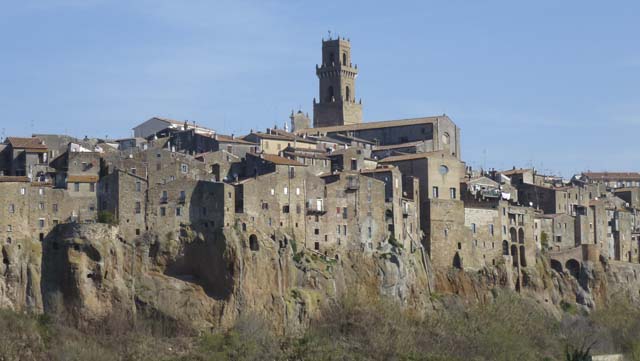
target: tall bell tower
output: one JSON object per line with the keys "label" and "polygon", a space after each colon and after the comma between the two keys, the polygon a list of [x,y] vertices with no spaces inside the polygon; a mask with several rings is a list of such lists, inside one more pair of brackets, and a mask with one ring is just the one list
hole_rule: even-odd
{"label": "tall bell tower", "polygon": [[319,127],[362,123],[362,108],[361,99],[356,103],[355,82],[358,72],[357,65],[351,64],[351,53],[350,40],[343,38],[334,39],[330,38],[322,41],[322,62],[320,66],[316,65],[316,73],[319,79],[319,100],[314,99],[314,116],[313,121],[314,127]]}

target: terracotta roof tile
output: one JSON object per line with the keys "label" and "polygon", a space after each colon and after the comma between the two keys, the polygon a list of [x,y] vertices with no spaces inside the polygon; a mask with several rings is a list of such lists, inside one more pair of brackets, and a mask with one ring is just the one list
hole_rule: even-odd
{"label": "terracotta roof tile", "polygon": [[29,178],[25,176],[0,176],[0,182],[29,182]]}
{"label": "terracotta roof tile", "polygon": [[97,182],[100,178],[96,175],[69,175],[67,181],[67,182],[76,183],[90,183]]}

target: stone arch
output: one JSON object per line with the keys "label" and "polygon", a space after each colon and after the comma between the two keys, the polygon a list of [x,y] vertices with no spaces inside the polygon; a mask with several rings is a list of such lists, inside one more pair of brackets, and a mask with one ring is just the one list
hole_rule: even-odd
{"label": "stone arch", "polygon": [[550,264],[552,269],[559,273],[563,273],[563,267],[561,262],[555,259],[551,259]]}
{"label": "stone arch", "polygon": [[570,259],[566,262],[565,266],[568,271],[573,277],[578,278],[580,274],[581,268],[580,262],[574,259]]}
{"label": "stone arch", "polygon": [[503,255],[509,255],[509,245],[507,240],[504,240],[502,243]]}
{"label": "stone arch", "polygon": [[520,244],[524,244],[524,231],[521,227],[518,231],[518,240]]}
{"label": "stone arch", "polygon": [[525,249],[524,245],[521,245],[519,251],[520,261],[520,265],[523,267],[527,267],[526,256]]}
{"label": "stone arch", "polygon": [[259,249],[259,245],[257,237],[255,234],[251,234],[249,238],[249,242],[250,248],[252,251],[258,251]]}
{"label": "stone arch", "polygon": [[509,233],[510,231],[510,241],[513,243],[517,243],[517,232],[515,228],[513,227],[511,227]]}
{"label": "stone arch", "polygon": [[511,248],[511,253],[513,265],[514,267],[518,267],[519,265],[518,247],[516,245],[512,245]]}
{"label": "stone arch", "polygon": [[462,260],[458,252],[455,253],[453,260],[453,267],[458,269],[462,269]]}

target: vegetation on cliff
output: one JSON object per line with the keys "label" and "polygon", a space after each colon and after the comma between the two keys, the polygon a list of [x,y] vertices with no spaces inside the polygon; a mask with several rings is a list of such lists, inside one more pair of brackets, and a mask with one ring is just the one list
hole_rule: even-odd
{"label": "vegetation on cliff", "polygon": [[608,308],[586,315],[564,314],[561,320],[553,317],[535,303],[512,293],[500,293],[490,304],[465,306],[445,297],[436,309],[426,317],[420,317],[410,312],[400,310],[395,303],[362,295],[354,295],[347,297],[323,312],[324,318],[313,321],[305,334],[288,337],[274,334],[268,322],[252,315],[242,315],[231,330],[198,335],[177,323],[151,315],[138,315],[136,322],[111,316],[97,327],[87,326],[76,327],[64,318],[23,315],[4,310],[0,312],[0,360],[173,360],[177,361],[252,360],[422,360],[426,361],[485,360],[566,360],[589,349],[604,353],[625,352],[631,360],[640,360],[640,309],[623,301],[612,302]]}

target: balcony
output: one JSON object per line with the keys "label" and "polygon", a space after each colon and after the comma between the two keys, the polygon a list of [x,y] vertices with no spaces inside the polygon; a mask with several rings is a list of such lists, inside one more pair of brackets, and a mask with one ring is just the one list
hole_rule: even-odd
{"label": "balcony", "polygon": [[311,199],[306,202],[306,213],[309,214],[322,214],[326,213],[326,212],[323,199]]}

